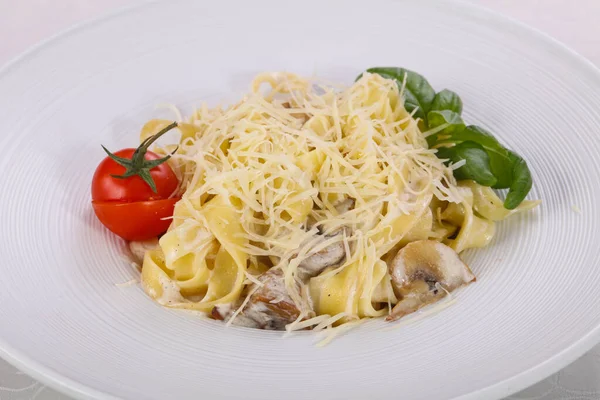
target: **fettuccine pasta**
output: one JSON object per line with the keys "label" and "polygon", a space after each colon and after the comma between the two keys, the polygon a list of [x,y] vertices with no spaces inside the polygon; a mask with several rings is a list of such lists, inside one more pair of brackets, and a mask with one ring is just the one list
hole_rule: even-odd
{"label": "fettuccine pasta", "polygon": [[[459,167],[435,156],[437,150],[429,147],[417,119],[405,109],[401,86],[379,75],[366,73],[351,86],[341,89],[315,84],[290,73],[261,74],[253,81],[250,94],[226,109],[200,107],[187,122],[179,122],[180,142],[161,148],[164,154],[176,151],[169,162],[180,181],[181,200],[177,202],[169,230],[143,255],[142,280],[146,292],[163,306],[202,311],[230,323],[265,329],[321,329],[367,318],[387,316],[391,321],[437,300],[453,289],[475,279],[471,272],[456,255],[467,249],[484,247],[493,239],[496,221],[537,206],[537,201],[525,201],[515,210],[507,210],[493,190],[469,180],[457,182],[452,171]],[[141,131],[142,142],[172,121],[152,120]]]}

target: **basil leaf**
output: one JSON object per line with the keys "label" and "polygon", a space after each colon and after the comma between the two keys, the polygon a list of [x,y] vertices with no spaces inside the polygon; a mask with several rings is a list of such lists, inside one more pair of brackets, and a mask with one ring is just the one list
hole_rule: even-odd
{"label": "basil leaf", "polygon": [[492,186],[496,183],[496,179],[490,168],[489,158],[482,146],[475,142],[467,141],[452,147],[442,147],[437,149],[437,157],[443,159],[449,159],[451,162],[456,163],[462,160],[466,160],[466,164],[454,171],[454,175],[457,180],[473,180],[482,185],[487,186]]}
{"label": "basil leaf", "polygon": [[491,187],[498,189],[504,189],[509,188],[513,180],[513,170],[512,163],[509,157],[508,157],[506,149],[502,149],[502,152],[491,151],[487,151],[490,161],[490,168],[497,180],[496,184]]}
{"label": "basil leaf", "polygon": [[455,92],[445,89],[436,94],[432,103],[431,107],[431,111],[435,111],[448,110],[452,111],[456,113],[460,116],[462,114],[463,104],[461,98]]}
{"label": "basil leaf", "polygon": [[473,141],[488,149],[503,149],[503,146],[497,141],[493,135],[486,130],[478,126],[473,125],[468,125],[465,129],[454,131],[452,137],[441,139],[437,143],[451,143],[467,141]]}
{"label": "basil leaf", "polygon": [[525,160],[515,153],[509,150],[509,157],[513,163],[512,173],[513,179],[504,203],[504,208],[511,210],[517,207],[525,198],[529,192],[532,186],[532,179],[530,171]]}
{"label": "basil leaf", "polygon": [[367,69],[367,72],[376,73],[386,78],[395,80],[401,89],[406,75],[406,82],[403,93],[405,102],[405,107],[408,112],[412,112],[416,109],[414,116],[423,120],[426,126],[428,126],[427,115],[430,109],[436,93],[430,84],[424,77],[417,73],[403,68],[387,67],[377,67]]}
{"label": "basil leaf", "polygon": [[492,186],[498,189],[509,188],[513,179],[512,173],[513,169],[513,162],[509,157],[509,152],[497,141],[493,135],[483,128],[474,125],[470,125],[463,130],[454,132],[452,136],[449,140],[440,140],[440,143],[447,141],[452,142],[472,141],[481,145],[486,151],[490,160],[490,168],[497,180],[496,184]]}
{"label": "basil leaf", "polygon": [[429,148],[438,147],[437,156],[455,163],[465,159],[466,164],[453,172],[457,180],[473,180],[482,185],[500,189],[509,189],[504,205],[508,209],[514,209],[522,202],[532,187],[532,178],[526,162],[519,156],[501,145],[491,133],[481,127],[473,125],[466,126],[461,117],[463,105],[461,99],[455,92],[445,89],[436,94],[434,90],[425,78],[419,74],[403,68],[383,67],[369,68],[366,72],[377,73],[385,78],[395,80],[400,89],[405,81],[404,94],[405,109],[410,112],[414,112],[414,116],[421,119],[418,127],[428,130],[444,125],[443,129],[435,134],[427,137]]}
{"label": "basil leaf", "polygon": [[442,110],[438,111],[430,111],[428,114],[429,127],[430,129],[438,127],[445,124],[449,125],[441,131],[437,133],[437,135],[441,134],[446,135],[452,135],[456,134],[461,131],[465,128],[465,124],[459,114],[453,111],[449,110]]}
{"label": "basil leaf", "polygon": [[[448,125],[444,128],[435,134],[428,136],[426,139],[430,148],[437,144],[445,142],[448,143],[455,143],[452,139],[453,135],[465,129],[465,124],[459,114],[449,110],[443,110],[439,111],[431,111],[428,113],[429,129],[437,128],[443,125]],[[441,134],[444,140],[439,139]]]}

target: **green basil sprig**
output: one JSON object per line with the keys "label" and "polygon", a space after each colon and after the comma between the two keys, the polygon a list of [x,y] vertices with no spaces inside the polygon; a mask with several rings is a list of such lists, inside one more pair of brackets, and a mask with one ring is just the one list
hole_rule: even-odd
{"label": "green basil sprig", "polygon": [[457,180],[473,180],[482,185],[500,189],[509,189],[503,206],[507,209],[514,209],[524,200],[532,186],[532,177],[526,162],[518,155],[502,146],[490,132],[478,126],[465,124],[461,116],[463,107],[462,100],[455,92],[445,89],[437,93],[423,76],[417,73],[403,68],[387,67],[368,68],[367,72],[376,73],[386,78],[395,80],[400,87],[404,86],[404,95],[405,107],[409,113],[414,111],[414,117],[422,120],[426,130],[442,127],[436,134],[427,137],[428,146],[438,148],[437,157],[453,163],[465,160],[466,164],[454,170],[454,175]]}

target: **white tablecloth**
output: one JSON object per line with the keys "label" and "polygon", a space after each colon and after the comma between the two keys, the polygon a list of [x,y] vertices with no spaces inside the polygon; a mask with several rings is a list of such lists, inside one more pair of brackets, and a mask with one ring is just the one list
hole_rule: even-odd
{"label": "white tablecloth", "polygon": [[[0,0],[0,65],[6,62],[37,42],[74,24],[93,17],[133,3],[139,0]],[[597,19],[600,14],[600,0],[469,0],[469,1],[501,12],[528,24],[557,38],[600,66],[600,26]],[[508,398],[526,400],[541,399],[570,399],[575,400],[600,399],[600,345],[558,373],[524,391]],[[68,398],[48,388],[9,365],[0,359],[0,400],[68,400]]]}

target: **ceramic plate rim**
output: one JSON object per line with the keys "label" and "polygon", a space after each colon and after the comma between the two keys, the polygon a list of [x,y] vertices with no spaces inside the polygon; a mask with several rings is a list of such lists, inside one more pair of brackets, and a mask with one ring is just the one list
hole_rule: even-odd
{"label": "ceramic plate rim", "polygon": [[[483,397],[499,399],[518,392],[552,375],[576,360],[600,342],[600,324],[587,334],[563,350],[539,364],[504,380],[470,393],[454,398],[454,400],[463,400],[478,399]],[[15,367],[51,388],[69,396],[79,399],[93,398],[98,399],[117,399],[115,397],[68,378],[53,369],[44,366],[15,350],[0,337],[0,357]],[[474,12],[504,24],[512,25],[534,38],[540,43],[563,53],[600,78],[600,69],[589,60],[562,42],[531,26],[499,12],[471,2],[459,0],[427,0],[431,2],[449,3],[461,8],[461,12]],[[17,68],[40,50],[50,46],[54,43],[89,28],[140,9],[166,0],[139,1],[133,3],[75,24],[36,43],[0,66],[0,78],[8,74],[13,68]]]}

